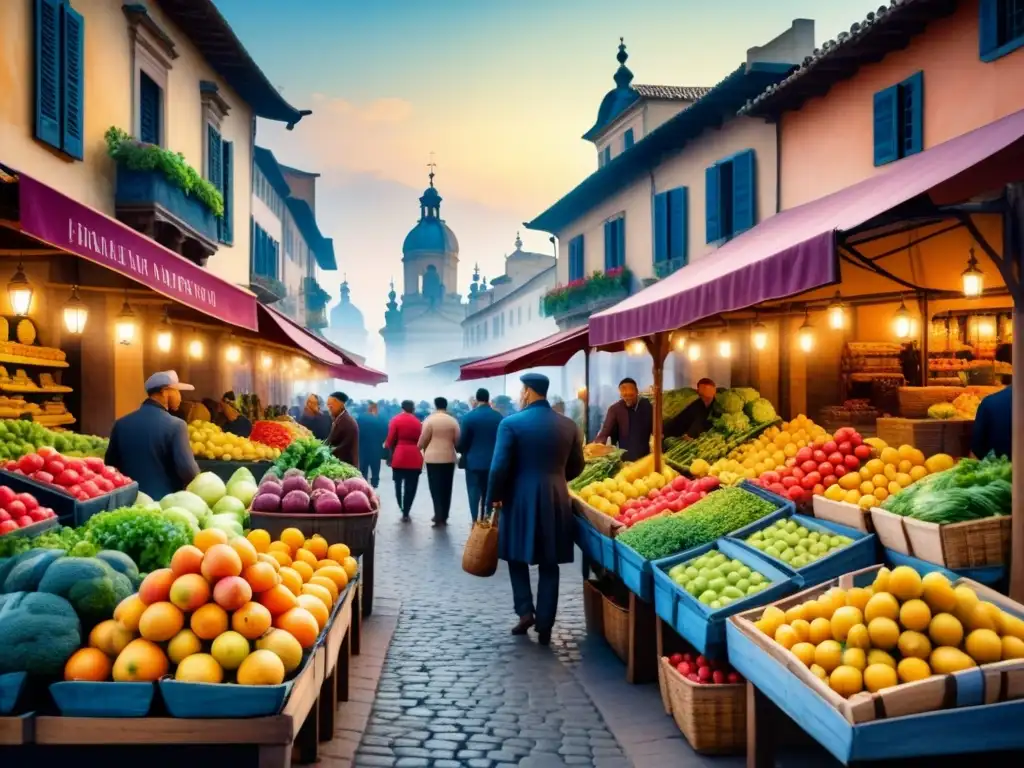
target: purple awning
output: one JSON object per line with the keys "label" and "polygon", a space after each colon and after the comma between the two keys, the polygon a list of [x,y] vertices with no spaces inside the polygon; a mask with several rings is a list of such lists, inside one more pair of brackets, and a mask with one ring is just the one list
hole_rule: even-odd
{"label": "purple awning", "polygon": [[1024,137],[1024,110],[893,164],[887,171],[827,196],[774,215],[712,253],[589,319],[590,341],[593,347],[678,328],[708,317],[791,296],[838,281],[840,277],[834,233],[856,227],[959,176]]}
{"label": "purple awning", "polygon": [[459,380],[463,381],[501,376],[534,367],[563,365],[577,353],[588,348],[589,344],[588,328],[584,326],[557,333],[535,342],[489,357],[478,360],[461,366]]}

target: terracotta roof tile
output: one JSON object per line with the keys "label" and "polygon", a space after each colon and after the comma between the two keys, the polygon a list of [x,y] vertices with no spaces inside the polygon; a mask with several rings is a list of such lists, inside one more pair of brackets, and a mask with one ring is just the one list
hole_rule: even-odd
{"label": "terracotta roof tile", "polygon": [[642,97],[658,99],[696,101],[710,91],[711,87],[691,86],[676,86],[635,84],[630,87]]}

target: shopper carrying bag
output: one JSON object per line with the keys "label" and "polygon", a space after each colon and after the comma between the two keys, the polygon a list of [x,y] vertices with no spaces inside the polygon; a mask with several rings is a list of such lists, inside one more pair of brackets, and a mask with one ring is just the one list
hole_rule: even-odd
{"label": "shopper carrying bag", "polygon": [[500,510],[500,504],[496,504],[493,508],[490,515],[484,516],[474,522],[464,549],[462,564],[463,570],[469,574],[481,577],[490,577],[496,573],[498,561],[498,522]]}

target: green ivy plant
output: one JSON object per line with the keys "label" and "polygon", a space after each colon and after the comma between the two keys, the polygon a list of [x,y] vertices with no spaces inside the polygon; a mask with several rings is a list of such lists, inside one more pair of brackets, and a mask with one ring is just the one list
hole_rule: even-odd
{"label": "green ivy plant", "polygon": [[137,171],[159,171],[173,184],[202,203],[218,218],[222,218],[224,214],[224,202],[220,191],[211,183],[200,175],[185,159],[183,155],[158,146],[140,141],[116,126],[111,126],[105,133],[105,139],[109,156],[119,164],[130,170]]}

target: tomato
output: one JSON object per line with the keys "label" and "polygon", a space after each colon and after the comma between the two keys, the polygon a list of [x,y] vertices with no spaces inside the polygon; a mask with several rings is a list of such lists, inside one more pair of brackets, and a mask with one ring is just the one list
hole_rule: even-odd
{"label": "tomato", "polygon": [[844,464],[848,470],[854,470],[859,468],[860,464],[860,459],[856,455],[851,454],[844,456]]}
{"label": "tomato", "polygon": [[822,477],[833,474],[833,466],[829,461],[824,461],[818,465],[817,471]]}
{"label": "tomato", "polygon": [[17,499],[14,499],[5,506],[6,511],[8,512],[11,518],[16,519],[27,514],[27,510],[25,504],[21,501]]}
{"label": "tomato", "polygon": [[70,459],[65,462],[66,468],[74,471],[80,475],[85,472],[86,468],[85,462],[79,459]]}
{"label": "tomato", "polygon": [[42,446],[37,449],[36,453],[45,459],[48,459],[52,457],[59,456],[58,452],[51,446]]}
{"label": "tomato", "polygon": [[817,470],[818,462],[812,459],[808,459],[800,464],[800,469],[805,473],[809,473]]}
{"label": "tomato", "polygon": [[797,453],[795,457],[797,461],[801,463],[811,460],[813,457],[813,451],[810,447],[805,447],[800,449]]}
{"label": "tomato", "polygon": [[681,497],[678,496],[672,500],[669,507],[672,512],[680,512],[685,508],[686,504],[685,500]]}
{"label": "tomato", "polygon": [[822,450],[827,454],[831,454],[837,451],[837,443],[834,439],[826,442],[822,446]]}
{"label": "tomato", "polygon": [[0,507],[6,507],[11,501],[15,500],[17,494],[14,490],[6,486],[0,486]]}
{"label": "tomato", "polygon": [[854,430],[850,427],[842,427],[834,433],[834,439],[839,442],[841,442],[848,439],[850,435],[854,433]]}
{"label": "tomato", "polygon": [[838,477],[834,474],[830,474],[822,478],[822,485],[826,488],[830,487],[838,482]]}
{"label": "tomato", "polygon": [[781,478],[778,472],[770,470],[761,475],[761,479],[764,483],[771,484],[779,482]]}
{"label": "tomato", "polygon": [[797,467],[792,470],[792,476],[798,480],[802,480],[806,473],[803,469]]}
{"label": "tomato", "polygon": [[850,442],[855,448],[861,445],[863,441],[860,435],[855,432],[850,436]]}
{"label": "tomato", "polygon": [[811,491],[814,487],[815,483],[811,481],[811,475],[806,475],[800,482],[800,487],[807,491]]}
{"label": "tomato", "polygon": [[23,503],[26,509],[31,512],[33,510],[39,507],[38,501],[30,493],[18,493],[15,498]]}
{"label": "tomato", "polygon": [[671,485],[672,488],[677,491],[685,491],[689,483],[687,479],[681,476],[678,476],[672,480]]}
{"label": "tomato", "polygon": [[44,467],[44,471],[55,477],[59,476],[64,471],[65,467],[64,462],[54,458],[47,461]]}
{"label": "tomato", "polygon": [[827,458],[827,453],[820,449],[813,451],[813,460],[818,463],[826,462]]}
{"label": "tomato", "polygon": [[795,502],[802,502],[805,494],[804,489],[797,485],[788,488],[786,496],[791,500]]}
{"label": "tomato", "polygon": [[845,456],[851,454],[853,451],[853,445],[849,441],[845,441],[838,444],[837,450]]}
{"label": "tomato", "polygon": [[845,475],[848,471],[844,464],[839,464],[834,467],[833,472],[836,477],[841,477]]}
{"label": "tomato", "polygon": [[100,489],[94,481],[89,480],[82,483],[81,486],[83,492],[90,498],[94,498],[102,494],[101,493]]}
{"label": "tomato", "polygon": [[659,494],[659,489],[652,489],[647,493],[647,498],[653,500],[658,498]]}
{"label": "tomato", "polygon": [[24,474],[29,475],[36,471],[42,470],[45,465],[45,459],[41,456],[37,454],[29,453],[17,460],[18,467]]}
{"label": "tomato", "polygon": [[855,447],[854,452],[855,457],[862,460],[866,460],[870,458],[872,451],[870,447],[864,444],[860,444]]}
{"label": "tomato", "polygon": [[781,483],[774,483],[768,487],[768,490],[778,495],[782,496],[786,496],[786,487]]}
{"label": "tomato", "polygon": [[790,489],[794,487],[798,487],[800,481],[794,476],[788,476],[783,478],[781,482],[783,487],[787,489]]}
{"label": "tomato", "polygon": [[57,484],[67,487],[77,486],[81,479],[79,473],[73,469],[67,468],[56,477]]}
{"label": "tomato", "polygon": [[672,666],[677,667],[683,660],[682,654],[676,653],[669,656],[669,662]]}

